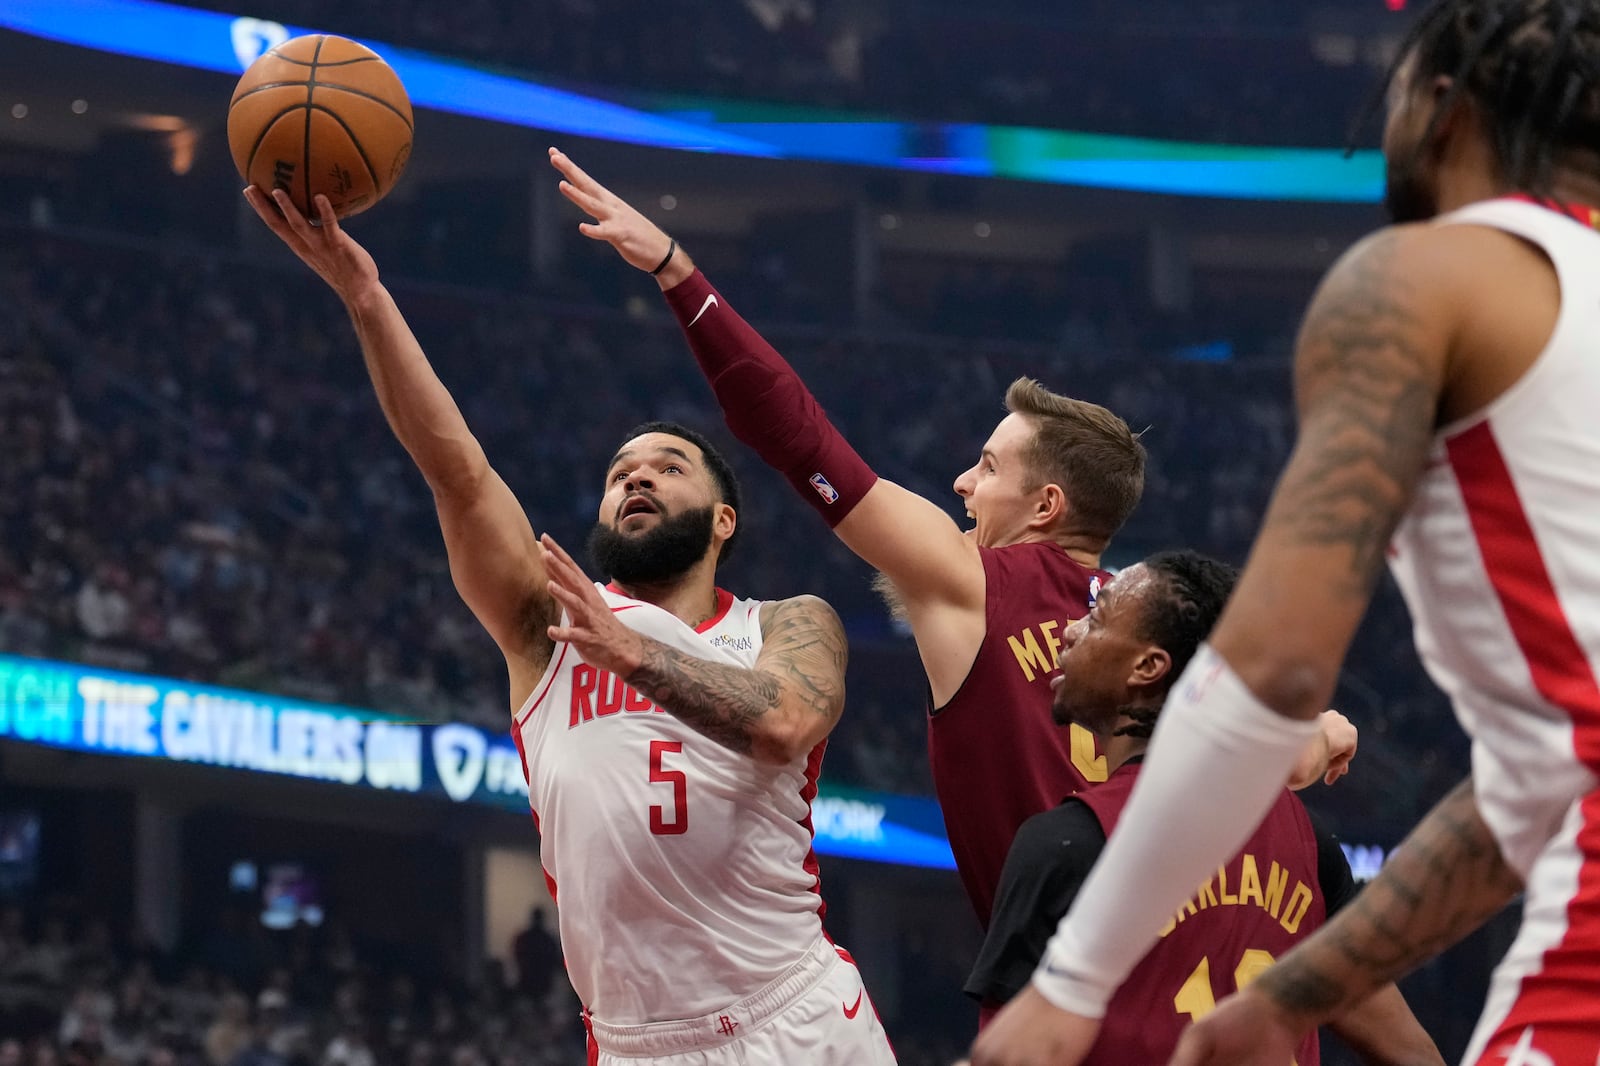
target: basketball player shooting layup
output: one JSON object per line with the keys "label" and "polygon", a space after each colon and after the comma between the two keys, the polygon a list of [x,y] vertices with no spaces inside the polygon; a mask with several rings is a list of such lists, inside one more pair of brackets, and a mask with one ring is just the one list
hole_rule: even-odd
{"label": "basketball player shooting layup", "polygon": [[[1389,86],[1387,204],[1396,223],[1353,248],[1327,275],[1307,314],[1295,353],[1300,432],[1240,584],[1213,638],[1176,689],[1122,822],[1024,994],[984,1033],[973,1060],[982,1066],[1077,1064],[1113,991],[1194,882],[1237,846],[1267,807],[1328,692],[1387,555],[1414,616],[1419,651],[1473,739],[1473,775],[1430,814],[1350,908],[1187,1035],[1174,1060],[1192,1065],[1282,1064],[1301,1033],[1456,941],[1526,888],[1521,932],[1497,970],[1465,1063],[1522,1066],[1593,1066],[1600,1058],[1600,690],[1600,301],[1600,4],[1592,0],[1443,0],[1420,16]],[[1204,786],[1207,803],[1184,802]]]}
{"label": "basketball player shooting layup", "polygon": [[855,968],[824,936],[809,817],[826,738],[841,711],[847,645],[835,612],[814,596],[764,603],[736,598],[715,586],[715,570],[738,535],[738,487],[724,459],[694,431],[661,422],[639,427],[610,460],[591,551],[614,584],[596,587],[548,536],[536,539],[522,507],[492,468],[383,285],[371,257],[341,229],[325,198],[318,196],[319,226],[311,226],[280,190],[268,196],[252,186],[245,195],[261,219],[342,298],[352,318],[383,412],[433,490],[455,586],[506,656],[516,739],[542,839],[541,860],[558,898],[562,948],[590,1028],[590,1062],[706,1066],[815,1064],[885,1066],[895,1060]]}
{"label": "basketball player shooting layup", "polygon": [[[1138,502],[1144,481],[1145,451],[1125,422],[1101,406],[1051,393],[1032,380],[1018,379],[1005,394],[1009,415],[995,428],[977,462],[953,484],[976,528],[963,532],[938,505],[875,475],[838,433],[789,364],[726,303],[675,241],[557,150],[549,150],[565,196],[597,221],[579,226],[584,235],[611,243],[624,260],[656,277],[720,403],[731,430],[792,483],[855,553],[887,577],[906,613],[925,669],[930,695],[929,756],[958,872],[982,924],[987,925],[997,883],[1014,833],[1024,821],[1108,774],[1089,732],[1052,724],[1050,679],[1065,627],[1086,613],[1107,573],[1099,569],[1101,553]],[[1309,743],[1296,786],[1342,775],[1355,748],[1355,731],[1343,717],[1329,712],[1327,741]]]}

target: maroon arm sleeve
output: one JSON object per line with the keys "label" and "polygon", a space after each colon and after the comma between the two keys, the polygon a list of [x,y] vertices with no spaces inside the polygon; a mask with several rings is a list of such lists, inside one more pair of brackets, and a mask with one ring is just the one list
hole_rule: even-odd
{"label": "maroon arm sleeve", "polygon": [[714,394],[734,435],[790,481],[797,491],[833,527],[843,520],[876,482],[877,476],[838,432],[793,368],[739,314],[735,313],[699,270],[664,293]]}

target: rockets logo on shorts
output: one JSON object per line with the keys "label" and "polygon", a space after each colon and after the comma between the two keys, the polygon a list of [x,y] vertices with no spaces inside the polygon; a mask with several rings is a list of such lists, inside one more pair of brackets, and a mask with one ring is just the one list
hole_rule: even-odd
{"label": "rockets logo on shorts", "polygon": [[839,498],[839,493],[829,482],[821,472],[813,474],[809,479],[809,483],[828,504],[836,503]]}

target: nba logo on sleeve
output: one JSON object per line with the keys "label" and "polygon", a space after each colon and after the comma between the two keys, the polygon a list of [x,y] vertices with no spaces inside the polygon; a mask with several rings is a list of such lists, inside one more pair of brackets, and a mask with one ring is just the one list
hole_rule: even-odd
{"label": "nba logo on sleeve", "polygon": [[821,472],[813,474],[808,481],[826,503],[832,504],[839,499],[839,494]]}
{"label": "nba logo on sleeve", "polygon": [[1102,586],[1101,578],[1097,574],[1091,577],[1088,588],[1088,606],[1092,609],[1095,605]]}

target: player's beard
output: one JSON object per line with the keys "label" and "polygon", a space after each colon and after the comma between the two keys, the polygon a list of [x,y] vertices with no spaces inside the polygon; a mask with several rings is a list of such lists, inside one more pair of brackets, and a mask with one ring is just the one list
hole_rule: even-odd
{"label": "player's beard", "polygon": [[703,558],[711,545],[714,516],[713,508],[708,506],[672,515],[664,515],[654,528],[644,533],[627,535],[602,522],[594,527],[588,539],[588,552],[598,571],[624,586],[657,585],[679,579]]}

